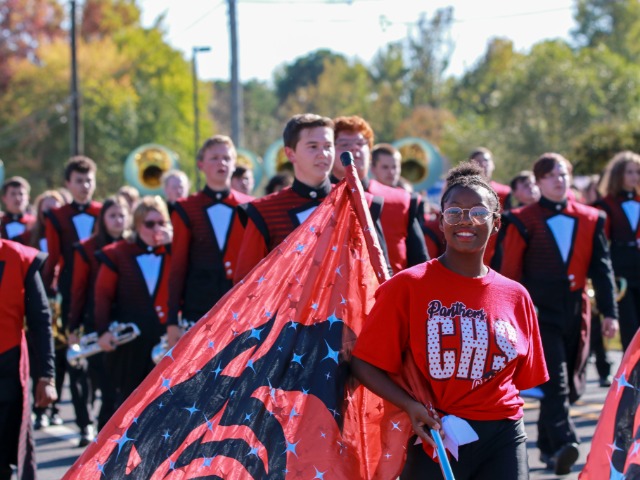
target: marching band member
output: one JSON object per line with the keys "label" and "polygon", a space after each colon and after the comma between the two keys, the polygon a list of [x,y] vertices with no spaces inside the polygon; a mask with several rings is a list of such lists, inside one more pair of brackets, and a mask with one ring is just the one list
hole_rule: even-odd
{"label": "marching band member", "polygon": [[541,460],[558,475],[568,474],[579,455],[577,433],[569,412],[569,405],[576,400],[584,390],[584,373],[589,351],[589,303],[584,292],[588,276],[595,287],[598,309],[603,315],[603,336],[612,337],[618,329],[612,269],[606,237],[604,233],[605,214],[596,209],[568,199],[571,165],[565,158],[556,153],[545,153],[534,163],[533,171],[542,197],[537,203],[511,211],[504,243],[504,254],[501,268],[504,275],[520,282],[526,287],[538,310],[538,318],[546,362],[550,378],[541,388],[544,395],[540,402],[537,445],[541,452]]}
{"label": "marching band member", "polygon": [[196,323],[233,285],[233,275],[236,270],[239,249],[244,232],[244,227],[235,211],[238,205],[250,201],[254,198],[230,188],[231,176],[234,171],[237,154],[232,140],[228,136],[216,135],[205,141],[198,153],[198,168],[204,173],[206,184],[203,190],[175,203],[172,219],[173,231],[171,274],[169,286],[169,316],[167,322],[167,339],[169,347],[173,346],[182,334],[178,319],[181,311],[183,321]]}
{"label": "marching band member", "polygon": [[418,208],[419,198],[402,189],[390,187],[368,177],[374,134],[369,124],[363,118],[357,116],[339,117],[335,119],[335,156],[336,160],[333,165],[333,176],[340,181],[345,175],[344,168],[339,160],[340,156],[343,152],[350,151],[353,155],[356,168],[365,192],[382,197],[384,202],[380,218],[381,223],[391,268],[394,273],[406,268],[426,261],[428,256],[424,238],[418,220]]}
{"label": "marching band member", "polygon": [[167,204],[169,215],[172,215],[177,201],[188,197],[190,189],[190,181],[187,175],[182,171],[175,168],[164,173],[161,178],[162,187],[163,187],[164,198]]}
{"label": "marching band member", "polygon": [[621,343],[625,351],[640,325],[640,155],[629,151],[625,151],[617,154],[610,160],[601,183],[604,198],[595,205],[607,213],[605,229],[610,242],[611,256],[614,274],[627,280],[627,291],[618,304]]}
{"label": "marching band member", "polygon": [[28,212],[29,202],[30,186],[26,179],[18,176],[14,176],[4,181],[1,191],[2,195],[2,199],[5,209],[4,215],[0,219],[0,238],[17,241],[24,244],[24,233],[31,228],[36,218]]}
{"label": "marching band member", "polygon": [[[55,298],[57,293],[61,296],[60,311],[61,324],[58,332],[66,332],[71,299],[71,280],[73,269],[73,245],[77,242],[87,239],[93,231],[95,222],[100,212],[101,204],[91,200],[95,189],[96,166],[94,161],[84,156],[71,157],[64,169],[65,186],[72,196],[73,202],[47,212],[45,228],[49,256],[45,265],[43,275],[44,283],[50,298]],[[76,417],[76,423],[80,430],[80,445],[87,445],[93,438],[93,430],[92,423],[86,402],[77,393],[89,390],[87,371],[83,368],[72,367],[66,363],[66,348],[56,349],[56,386],[60,399],[65,372],[69,372],[70,383],[76,384],[70,389]]]}
{"label": "marching band member", "polygon": [[294,169],[294,181],[292,186],[240,207],[239,212],[246,212],[247,222],[238,257],[238,265],[234,274],[234,283],[238,282],[310,215],[330,192],[332,187],[328,177],[334,159],[333,122],[328,118],[309,113],[294,116],[288,121],[283,133],[285,152]]}
{"label": "marching band member", "polygon": [[39,271],[47,255],[33,248],[0,238],[0,342],[0,479],[9,480],[12,476],[12,464],[18,466],[18,479],[33,479],[36,475],[29,403],[29,364],[24,330],[25,320],[37,354],[36,358],[39,364],[34,366],[39,375],[35,383],[35,403],[37,407],[44,408],[57,398],[54,382],[54,370],[51,317],[46,294]]}
{"label": "marching band member", "polygon": [[[168,309],[168,287],[171,255],[170,250],[172,232],[166,205],[160,196],[144,196],[133,212],[133,239],[121,240],[106,246],[97,255],[101,262],[96,281],[94,307],[95,328],[99,336],[98,343],[105,352],[112,352],[107,355],[108,368],[116,393],[116,408],[128,397],[155,365],[151,358],[151,352],[164,333]],[[139,327],[141,335],[129,343],[117,346],[117,340],[108,328],[113,319],[121,323],[133,323]]]}
{"label": "marching band member", "polygon": [[[79,340],[79,328],[83,328],[85,334],[95,331],[94,311],[95,297],[95,287],[99,266],[99,262],[96,253],[108,245],[129,235],[130,211],[128,201],[123,197],[119,195],[105,199],[97,220],[95,233],[87,239],[75,245],[72,281],[72,294],[68,327],[69,331],[68,340],[69,345],[77,344]],[[101,406],[98,418],[98,429],[102,428],[114,412],[115,393],[107,373],[104,354],[99,354],[88,358],[89,375],[91,380],[93,393],[98,387],[101,391]],[[90,405],[94,402],[90,400],[91,391],[77,392]]]}

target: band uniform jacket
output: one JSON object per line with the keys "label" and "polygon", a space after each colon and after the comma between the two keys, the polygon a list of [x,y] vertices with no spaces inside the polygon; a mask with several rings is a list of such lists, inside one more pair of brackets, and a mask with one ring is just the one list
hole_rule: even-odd
{"label": "band uniform jacket", "polygon": [[[332,184],[328,179],[317,188],[312,188],[295,179],[292,186],[238,207],[238,212],[246,226],[233,283],[238,283],[247,274],[271,251],[276,247],[294,230],[307,219],[330,192],[332,188]],[[383,250],[386,256],[386,246],[379,221],[384,199],[366,193],[370,212],[378,234]]]}
{"label": "band uniform jacket", "polygon": [[0,218],[0,238],[14,241],[25,244],[25,232],[31,228],[35,222],[35,217],[32,215],[27,213],[21,214],[13,214],[6,211]]}
{"label": "band uniform jacket", "polygon": [[396,273],[408,267],[423,263],[429,259],[423,233],[418,220],[418,211],[419,197],[411,194],[402,189],[389,187],[375,180],[365,178],[362,182],[365,190],[371,194],[384,198],[384,206],[380,218],[392,271]]}
{"label": "band uniform jacket", "polygon": [[[93,235],[87,239],[74,245],[74,255],[72,281],[72,290],[71,301],[68,325],[69,330],[73,331],[80,327],[81,325],[85,327],[85,332],[91,332],[95,330],[95,323],[93,318],[94,312],[95,288],[96,281],[100,264],[96,254],[99,250],[96,236]],[[113,243],[112,239],[109,243]]]}
{"label": "band uniform jacket", "polygon": [[40,252],[36,249],[10,241],[0,239],[0,333],[0,402],[5,403],[21,402],[21,425],[18,438],[0,438],[0,448],[17,451],[18,478],[35,478],[35,470],[34,451],[31,426],[31,407],[29,381],[29,358],[24,328],[26,315],[26,324],[38,354],[36,357],[38,364],[32,366],[38,377],[54,377],[53,349],[50,312],[42,283],[38,273],[46,258],[46,254]]}
{"label": "band uniform jacket", "polygon": [[603,316],[617,318],[617,309],[614,297],[613,276],[607,241],[604,231],[605,214],[597,209],[571,200],[553,202],[543,197],[539,202],[507,213],[508,225],[503,244],[503,256],[500,271],[506,276],[520,282],[527,288],[538,311],[538,320],[541,325],[545,324],[564,329],[567,320],[582,315],[579,356],[574,374],[574,383],[579,396],[584,386],[581,380],[589,349],[590,309],[585,290],[587,278],[591,278],[596,294],[596,303]]}
{"label": "band uniform jacket", "polygon": [[[73,244],[86,239],[93,233],[95,222],[99,215],[102,204],[92,201],[85,205],[81,205],[75,202],[49,211],[45,214],[46,221],[45,226],[47,245],[49,256],[44,268],[43,281],[50,296],[57,291],[63,295],[63,314],[68,315],[67,308],[64,304],[69,302],[69,295],[71,288],[71,279],[73,271],[73,257],[74,253]],[[63,315],[63,322],[68,321]],[[57,273],[57,287],[55,280]],[[55,271],[59,268],[59,272]]]}
{"label": "band uniform jacket", "polygon": [[172,219],[174,231],[172,246],[172,258],[169,288],[169,311],[168,324],[178,324],[178,314],[181,310],[183,318],[192,321],[198,321],[233,285],[233,276],[236,270],[239,250],[244,233],[244,226],[238,216],[236,209],[238,205],[252,201],[253,197],[234,190],[216,191],[205,186],[204,190],[179,201],[175,204]]}
{"label": "band uniform jacket", "polygon": [[610,242],[611,258],[614,272],[617,276],[624,277],[630,286],[640,286],[640,196],[631,192],[622,192],[616,196],[607,196],[594,205],[607,213],[607,220],[605,226],[605,232]]}

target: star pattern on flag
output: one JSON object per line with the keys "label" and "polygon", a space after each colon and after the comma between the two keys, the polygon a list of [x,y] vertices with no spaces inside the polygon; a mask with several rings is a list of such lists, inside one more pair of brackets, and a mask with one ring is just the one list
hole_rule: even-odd
{"label": "star pattern on flag", "polygon": [[[368,260],[365,242],[354,239],[363,233],[353,213],[341,207],[348,199],[343,187],[344,197],[320,205],[312,215],[324,215],[322,221],[307,220],[308,227],[297,230],[266,259],[225,297],[167,354],[173,361],[160,363],[139,388],[138,392],[147,392],[149,399],[137,404],[126,401],[124,406],[140,420],[128,429],[120,410],[112,419],[123,432],[120,436],[106,435],[113,440],[111,451],[99,444],[82,455],[95,455],[100,448],[105,478],[122,478],[129,463],[132,478],[163,478],[175,470],[186,478],[214,475],[225,479],[230,461],[246,471],[242,478],[264,478],[278,472],[273,478],[357,478],[338,474],[345,461],[351,461],[350,472],[360,472],[361,461],[355,453],[363,450],[351,443],[360,436],[342,432],[350,421],[366,422],[367,414],[357,410],[366,391],[350,381],[344,342],[352,344],[373,301],[378,279]],[[357,301],[346,299],[354,285],[363,290]],[[348,408],[354,408],[357,416],[345,414]],[[367,402],[373,409],[379,402]],[[396,421],[397,430],[405,424]],[[324,452],[319,458],[318,447]],[[139,461],[129,461],[138,455]]]}

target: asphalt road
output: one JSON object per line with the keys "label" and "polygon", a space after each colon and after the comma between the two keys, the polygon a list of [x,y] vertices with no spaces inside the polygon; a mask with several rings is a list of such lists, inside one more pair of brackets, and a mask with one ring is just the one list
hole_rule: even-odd
{"label": "asphalt road", "polygon": [[[73,421],[73,413],[68,387],[63,393],[61,405],[61,415],[65,423],[60,426],[50,426],[35,433],[38,467],[38,479],[43,480],[59,480],[83,451],[77,447],[79,436],[78,430]],[[567,480],[577,479],[580,471],[584,466],[591,445],[591,441],[599,415],[606,397],[607,389],[600,387],[594,366],[590,364],[588,372],[589,383],[585,394],[578,403],[572,407],[572,414],[582,441],[580,448],[580,456],[571,473],[560,478]],[[539,453],[535,447],[536,433],[536,423],[538,415],[538,402],[534,400],[528,400],[525,406],[525,420],[528,437],[530,476],[531,480],[546,480],[559,478],[551,472],[544,469],[544,465],[539,460]],[[616,373],[622,354],[618,351],[612,351],[608,353],[614,364],[611,373]],[[95,414],[100,404],[96,404]]]}

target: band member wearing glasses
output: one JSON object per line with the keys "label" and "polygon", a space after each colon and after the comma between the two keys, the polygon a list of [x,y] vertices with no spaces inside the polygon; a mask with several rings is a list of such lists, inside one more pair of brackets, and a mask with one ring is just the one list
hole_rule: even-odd
{"label": "band member wearing glasses", "polygon": [[[444,416],[454,415],[466,421],[477,434],[477,440],[459,447],[458,460],[451,460],[454,477],[461,478],[514,480],[529,478],[522,400],[518,391],[539,385],[548,379],[533,304],[524,287],[484,265],[483,256],[489,237],[498,231],[500,225],[499,198],[483,177],[477,166],[465,162],[449,172],[441,203],[440,227],[446,240],[446,250],[441,256],[398,273],[379,287],[375,302],[353,351],[352,368],[355,375],[369,389],[404,410],[411,420],[414,435],[407,444],[407,460],[400,479],[441,478],[440,467],[431,455],[434,444],[428,429],[440,430]],[[399,376],[416,378],[412,384],[396,383]],[[420,437],[422,444],[416,445],[416,436]]]}
{"label": "band member wearing glasses", "polygon": [[[120,405],[141,382],[154,366],[151,356],[152,350],[164,333],[168,309],[168,281],[170,266],[169,246],[172,236],[172,231],[165,202],[158,196],[146,196],[141,199],[133,214],[133,239],[121,240],[105,247],[98,255],[101,262],[97,276],[94,317],[101,347],[107,352],[114,352],[107,355],[107,362],[116,392],[116,407]],[[109,329],[109,324],[114,319],[121,323],[133,323],[139,327],[140,336],[131,342],[119,346],[116,338]]]}
{"label": "band member wearing glasses", "polygon": [[550,378],[541,388],[544,396],[540,401],[537,445],[541,452],[541,460],[558,475],[568,474],[579,456],[577,431],[570,417],[569,407],[584,391],[586,361],[589,354],[590,305],[585,290],[587,278],[591,278],[596,294],[597,307],[603,316],[602,327],[604,337],[612,337],[618,329],[612,269],[607,241],[604,231],[605,213],[567,198],[572,165],[558,153],[544,153],[534,164],[533,171],[542,196],[537,203],[511,211],[504,243],[501,272],[526,287],[536,306],[545,356]]}
{"label": "band member wearing glasses", "polygon": [[197,167],[204,173],[206,185],[203,190],[175,203],[172,219],[174,230],[172,249],[173,254],[169,287],[169,316],[167,324],[167,338],[169,347],[173,346],[183,333],[179,326],[179,314],[184,322],[196,322],[208,312],[212,307],[233,285],[233,277],[237,266],[238,252],[244,233],[244,227],[237,215],[236,207],[254,198],[231,188],[231,177],[235,169],[237,154],[231,138],[223,135],[216,135],[206,140],[198,153]]}

